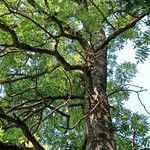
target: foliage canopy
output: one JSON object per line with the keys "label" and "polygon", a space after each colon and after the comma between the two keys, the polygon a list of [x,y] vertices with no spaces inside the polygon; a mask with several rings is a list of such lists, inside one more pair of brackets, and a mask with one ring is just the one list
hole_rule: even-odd
{"label": "foliage canopy", "polygon": [[[148,135],[150,128],[146,116],[132,112],[123,106],[123,101],[128,100],[131,92],[136,92],[138,97],[143,88],[131,85],[132,78],[136,76],[138,63],[144,62],[148,58],[149,52],[150,34],[148,29],[150,26],[149,14],[150,10],[150,2],[147,0],[142,1],[134,0],[100,0],[7,0],[1,0],[0,3],[0,90],[0,141],[11,143],[18,145],[30,147],[40,147],[39,143],[46,149],[62,150],[73,149],[81,149],[85,140],[86,132],[84,119],[87,117],[84,113],[84,98],[85,90],[84,73],[86,58],[86,53],[85,48],[89,45],[97,51],[107,46],[108,50],[107,63],[107,95],[111,108],[111,112],[116,141],[117,149],[122,150],[133,149],[133,147],[140,148],[146,146],[150,143],[150,138]],[[137,60],[137,64],[126,62],[117,65],[117,59],[116,52],[121,49],[128,40],[133,41],[133,46],[136,52],[135,57]],[[97,34],[102,28],[106,35],[106,40],[99,44]],[[141,29],[143,25],[145,29]]]}

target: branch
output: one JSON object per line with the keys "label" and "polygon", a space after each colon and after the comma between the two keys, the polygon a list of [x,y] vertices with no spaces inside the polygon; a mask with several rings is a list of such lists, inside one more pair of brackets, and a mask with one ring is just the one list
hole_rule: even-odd
{"label": "branch", "polygon": [[8,96],[13,98],[14,97],[21,95],[21,96],[25,93],[29,91],[36,90],[36,87],[30,87],[32,88],[28,88],[20,92],[10,93],[11,94],[7,93]]}
{"label": "branch", "polygon": [[[33,8],[38,9],[39,13],[42,13],[48,17],[48,19],[50,19],[54,21],[55,21],[55,22],[58,26],[60,30],[61,34],[57,37],[63,36],[67,38],[74,39],[78,41],[79,41],[79,42],[83,48],[87,48],[85,47],[89,44],[88,43],[85,39],[84,40],[81,33],[72,28],[66,23],[63,21],[58,19],[55,14],[53,15],[51,15],[47,12],[39,5],[37,5],[39,4],[34,1],[36,0],[27,0],[27,2],[31,5],[32,5]],[[69,34],[65,32],[65,28],[68,32],[69,30]],[[62,26],[65,25],[65,27]]]}
{"label": "branch", "polygon": [[0,54],[0,58],[8,55],[8,54],[15,53],[19,52],[19,50],[12,50],[14,51],[9,51],[3,54]]}
{"label": "branch", "polygon": [[[1,29],[6,32],[9,32],[10,36],[11,35],[13,42],[13,44],[11,46],[13,46],[17,48],[26,50],[27,51],[35,52],[39,53],[48,54],[53,56],[60,62],[61,62],[66,71],[73,70],[83,70],[84,67],[80,65],[70,65],[64,58],[57,50],[53,51],[50,50],[45,48],[45,49],[43,48],[33,47],[28,44],[24,43],[20,43],[16,33],[12,28],[1,21],[0,24],[0,29]],[[83,44],[84,43],[81,39],[79,35],[78,36],[74,36],[67,34],[63,31],[63,28],[59,20],[54,16],[49,16],[49,14],[43,10],[42,11],[42,12],[52,19],[61,27],[61,31],[63,35],[64,36],[66,37],[75,39],[79,41]],[[44,28],[39,24],[29,17],[23,14],[15,12],[17,14],[27,18],[29,20],[33,22],[36,26],[40,28],[48,34],[53,38],[56,39],[56,37],[51,34]],[[14,11],[11,10],[8,5],[5,1],[3,1],[6,6],[9,10],[9,11],[14,13]],[[8,47],[11,45],[5,44],[0,44],[7,47]],[[37,4],[36,4],[34,0],[33,1],[32,6],[34,4],[39,5]],[[32,1],[27,1],[31,3]],[[76,32],[75,34],[77,34]]]}
{"label": "branch", "polygon": [[33,109],[35,106],[36,105],[40,105],[40,103],[43,107],[43,102],[46,103],[50,101],[51,99],[51,101],[58,100],[64,100],[68,99],[68,96],[69,98],[69,99],[73,100],[74,99],[82,99],[80,100],[84,99],[84,95],[71,95],[70,98],[69,95],[62,95],[60,96],[49,96],[43,97],[39,99],[32,99],[28,101],[28,100],[23,103],[19,104],[14,107],[11,108],[6,112],[9,113],[16,110],[24,109],[28,109],[32,107]]}
{"label": "branch", "polygon": [[19,43],[21,44],[17,45],[17,48],[23,49],[27,51],[36,52],[42,54],[40,53],[44,54],[48,54],[54,56],[58,61],[62,63],[63,66],[66,71],[73,70],[82,70],[85,68],[81,65],[71,65],[66,61],[62,55],[60,55],[60,53],[56,50],[52,51],[48,49],[44,48],[33,47],[25,43]]}
{"label": "branch", "polygon": [[145,13],[146,14],[143,14],[140,16],[136,18],[124,26],[121,27],[108,36],[104,42],[96,49],[97,54],[101,48],[102,50],[106,45],[110,44],[108,43],[110,42],[114,39],[119,35],[125,32],[129,29],[135,26],[137,22],[141,20],[141,19],[147,15],[149,14]]}
{"label": "branch", "polygon": [[137,94],[138,98],[139,102],[140,102],[144,109],[147,113],[149,116],[150,114],[150,113],[146,108],[146,107],[142,102],[140,98],[139,92],[135,91],[133,91]]}
{"label": "branch", "polygon": [[12,28],[1,21],[0,22],[0,29],[1,29],[6,32],[10,33],[11,36],[14,44],[17,45],[19,42],[18,38],[15,31],[12,29],[10,29]]}
{"label": "branch", "polygon": [[115,29],[115,27],[109,22],[107,18],[103,13],[98,7],[92,0],[90,0],[90,1],[94,7],[98,10],[106,22],[114,31]]}
{"label": "branch", "polygon": [[40,150],[45,150],[38,142],[35,138],[31,133],[29,130],[28,125],[27,127],[26,123],[21,120],[19,119],[21,118],[16,118],[18,117],[14,118],[9,116],[2,112],[0,112],[0,118],[7,120],[7,122],[12,123],[13,123],[17,126],[15,127],[18,127],[22,130],[23,134],[27,137],[28,141],[29,139],[33,145],[34,145],[35,149]]}
{"label": "branch", "polygon": [[34,148],[30,148],[16,145],[15,144],[5,143],[1,141],[0,142],[0,146],[1,150],[34,150]]}
{"label": "branch", "polygon": [[47,70],[42,71],[41,73],[33,75],[24,75],[23,77],[11,79],[12,80],[8,79],[4,80],[0,80],[0,84],[3,84],[15,82],[20,80],[29,79],[33,79],[41,76],[47,73]]}
{"label": "branch", "polygon": [[60,127],[67,130],[71,130],[75,128],[76,128],[77,125],[82,121],[88,117],[97,107],[100,103],[100,101],[98,101],[96,105],[87,113],[82,117],[76,121],[76,122],[73,126],[68,128],[62,127]]}
{"label": "branch", "polygon": [[83,109],[84,108],[84,104],[82,103],[78,103],[76,104],[69,104],[68,108],[69,106],[69,108],[74,107],[81,107]]}
{"label": "branch", "polygon": [[[147,109],[146,107],[142,102],[140,98],[139,92],[140,93],[141,92],[148,91],[144,89],[142,89],[142,87],[137,86],[130,84],[132,85],[128,84],[123,86],[119,89],[118,89],[111,93],[106,96],[108,97],[121,91],[124,92],[133,92],[137,94],[137,97],[140,103],[143,107],[145,111],[146,111],[149,116],[150,114],[150,113]],[[138,91],[130,89],[128,89],[130,88],[125,86],[130,86],[135,87],[140,89],[141,90],[136,90]]]}
{"label": "branch", "polygon": [[39,28],[49,35],[51,38],[55,39],[59,37],[60,36],[55,36],[53,35],[49,32],[42,26],[30,17],[23,13],[16,11],[10,10],[10,12],[21,16],[29,20],[33,23]]}
{"label": "branch", "polygon": [[135,141],[136,135],[136,131],[133,127],[132,132],[132,150],[136,150],[136,145]]}
{"label": "branch", "polygon": [[8,44],[0,44],[0,46],[8,48],[13,47],[17,47],[15,48],[21,49],[27,51],[33,52],[41,54],[47,54],[55,57],[63,66],[66,71],[73,70],[84,70],[84,66],[80,65],[72,65],[68,63],[60,53],[56,50],[53,51],[45,48],[35,47],[32,46],[28,44],[24,43],[19,43],[18,41],[18,44],[14,44],[16,43],[10,45]]}

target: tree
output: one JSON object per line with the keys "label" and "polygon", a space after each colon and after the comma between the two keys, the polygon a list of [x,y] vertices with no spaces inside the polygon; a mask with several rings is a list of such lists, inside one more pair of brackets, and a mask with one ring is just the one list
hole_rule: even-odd
{"label": "tree", "polygon": [[[149,138],[146,134],[149,130],[149,128],[146,117],[130,111],[123,106],[122,101],[129,98],[130,92],[136,92],[138,96],[143,89],[130,84],[137,71],[136,64],[126,62],[120,65],[117,64],[115,52],[123,47],[127,40],[133,41],[136,54],[137,62],[143,62],[148,56],[149,34],[148,30],[143,31],[140,26],[142,24],[149,27],[149,11],[150,2],[145,0],[141,2],[134,0],[129,1],[111,0],[113,1],[105,0],[100,1],[96,0],[43,0],[1,0],[0,25],[0,55],[1,59],[0,72],[1,97],[0,106],[1,132],[1,147],[6,150],[8,146],[17,149],[29,149],[44,150],[47,145],[51,149],[79,149],[96,150],[135,149],[140,147],[143,143],[148,144]],[[137,91],[130,89],[133,87],[139,88]],[[12,143],[16,145],[7,144],[6,142]],[[25,148],[30,146],[34,148]]]}

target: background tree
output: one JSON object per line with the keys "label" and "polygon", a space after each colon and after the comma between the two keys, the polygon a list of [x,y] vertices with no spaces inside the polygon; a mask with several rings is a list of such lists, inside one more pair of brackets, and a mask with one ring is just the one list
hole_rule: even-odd
{"label": "background tree", "polygon": [[[24,149],[34,149],[38,150],[49,149],[78,149],[97,150],[104,149],[108,150],[117,149],[125,150],[130,149],[140,149],[143,145],[147,146],[150,139],[147,135],[149,128],[147,117],[130,111],[123,106],[123,100],[127,100],[131,92],[136,92],[139,99],[139,93],[144,90],[140,87],[130,84],[137,71],[136,67],[138,63],[145,61],[148,56],[149,50],[149,10],[150,2],[147,0],[140,2],[136,0],[127,1],[113,0],[85,0],[81,1],[65,0],[0,0],[0,7],[0,82],[1,88],[0,111],[1,126],[0,135],[1,139],[0,146],[4,149]],[[117,64],[115,52],[124,47],[122,46],[129,40],[133,41],[133,45],[136,50],[136,54],[137,64],[126,62],[121,64]],[[144,32],[140,26],[141,24],[146,26]],[[12,145],[7,143],[14,143]]]}

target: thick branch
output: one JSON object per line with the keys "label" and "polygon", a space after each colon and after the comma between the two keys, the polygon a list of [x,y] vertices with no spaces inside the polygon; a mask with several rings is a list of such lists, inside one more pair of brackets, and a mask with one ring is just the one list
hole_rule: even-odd
{"label": "thick branch", "polygon": [[62,64],[65,69],[65,70],[69,71],[67,70],[83,70],[83,66],[79,65],[71,65],[66,61],[62,55],[60,55],[60,54],[57,50],[53,51],[49,50],[50,49],[43,48],[33,47],[29,45],[24,43],[20,43],[17,47],[21,49],[27,50],[28,51],[40,53],[44,54],[48,54],[54,56],[58,61],[62,63]]}
{"label": "thick branch", "polygon": [[[54,56],[58,61],[62,63],[62,64],[65,69],[65,70],[69,71],[67,70],[83,70],[83,66],[77,65],[70,65],[64,58],[57,50],[53,51],[50,50],[45,48],[45,49],[43,48],[33,47],[28,44],[24,43],[20,43],[17,36],[16,32],[7,25],[2,22],[0,22],[0,29],[1,29],[6,32],[8,32],[11,36],[13,41],[13,45],[11,45],[12,46],[13,46],[20,49],[25,49],[23,50],[34,52],[48,54]],[[2,44],[4,47],[4,45],[8,47],[9,45],[10,47],[10,45],[6,44]],[[38,25],[39,27],[43,29],[42,27]],[[64,32],[63,35],[66,35],[67,36]],[[81,38],[80,41],[81,43]]]}
{"label": "thick branch", "polygon": [[16,44],[11,44],[13,45],[5,44],[0,44],[0,46],[7,47],[5,48],[10,47],[14,47],[25,50],[26,51],[28,51],[42,54],[46,54],[54,56],[63,66],[65,70],[69,71],[70,70],[84,70],[84,67],[81,65],[72,65],[68,63],[60,53],[56,50],[53,51],[45,48],[34,47],[28,44],[24,43],[20,43]]}
{"label": "thick branch", "polygon": [[29,140],[30,140],[33,145],[34,145],[35,149],[40,150],[44,150],[44,148],[42,147],[31,133],[29,130],[29,129],[25,122],[22,121],[18,118],[14,118],[9,116],[2,112],[0,112],[0,118],[7,120],[9,122],[13,123],[22,130],[24,134],[27,138]]}
{"label": "thick branch", "polygon": [[99,50],[104,48],[105,46],[109,44],[109,42],[116,38],[117,36],[125,32],[131,28],[133,28],[136,24],[137,22],[141,20],[141,19],[147,15],[149,14],[142,14],[142,15],[138,17],[124,26],[121,27],[108,36],[104,42],[98,47],[96,51],[99,52]]}
{"label": "thick branch", "polygon": [[6,32],[10,33],[11,36],[14,44],[18,44],[19,42],[18,38],[15,31],[12,29],[10,29],[12,28],[1,21],[0,22],[0,29],[1,29]]}

